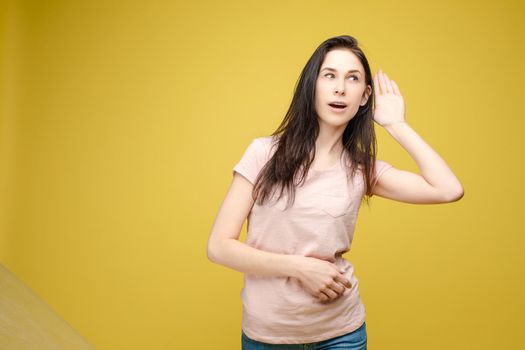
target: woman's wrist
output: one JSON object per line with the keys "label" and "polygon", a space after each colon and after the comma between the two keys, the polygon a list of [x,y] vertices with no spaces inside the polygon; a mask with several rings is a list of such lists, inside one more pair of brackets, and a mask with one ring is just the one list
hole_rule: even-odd
{"label": "woman's wrist", "polygon": [[296,278],[299,276],[300,268],[299,260],[302,256],[294,255],[283,255],[284,259],[283,267],[284,266],[285,267],[285,271],[284,271],[287,276]]}

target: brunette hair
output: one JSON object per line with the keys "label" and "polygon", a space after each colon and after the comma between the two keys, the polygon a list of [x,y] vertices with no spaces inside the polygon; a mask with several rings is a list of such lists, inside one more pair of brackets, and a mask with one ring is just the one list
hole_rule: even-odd
{"label": "brunette hair", "polygon": [[288,194],[287,206],[292,205],[295,199],[295,187],[301,185],[305,180],[315,156],[315,144],[319,131],[318,116],[315,109],[315,88],[320,69],[327,53],[333,49],[344,48],[355,54],[362,64],[365,74],[365,85],[372,86],[372,91],[365,105],[360,106],[355,116],[350,120],[343,133],[342,141],[345,155],[350,161],[345,163],[348,178],[354,176],[357,166],[361,167],[362,178],[365,185],[365,198],[367,202],[371,196],[371,186],[373,178],[377,144],[374,128],[373,111],[373,103],[374,87],[370,67],[365,55],[358,45],[358,41],[354,37],[346,35],[329,38],[320,44],[307,62],[296,84],[291,104],[280,126],[271,134],[276,141],[272,146],[277,148],[272,156],[261,170],[255,182],[253,193],[253,197],[260,205],[269,200],[278,189],[280,199],[285,189]]}

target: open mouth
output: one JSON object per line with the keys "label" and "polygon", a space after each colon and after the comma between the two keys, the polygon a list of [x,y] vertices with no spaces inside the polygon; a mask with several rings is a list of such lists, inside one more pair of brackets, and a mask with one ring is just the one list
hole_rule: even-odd
{"label": "open mouth", "polygon": [[341,110],[345,109],[347,107],[346,104],[342,103],[329,103],[329,107],[330,106],[333,108]]}

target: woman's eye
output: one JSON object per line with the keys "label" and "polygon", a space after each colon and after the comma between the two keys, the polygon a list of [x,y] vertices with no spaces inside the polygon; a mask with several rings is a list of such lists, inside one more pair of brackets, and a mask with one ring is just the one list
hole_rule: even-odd
{"label": "woman's eye", "polygon": [[[328,77],[330,78],[335,76],[333,75],[335,74],[330,73],[328,73],[323,76]],[[350,78],[354,78],[354,80],[358,80],[358,77],[356,75],[352,75],[348,77]]]}

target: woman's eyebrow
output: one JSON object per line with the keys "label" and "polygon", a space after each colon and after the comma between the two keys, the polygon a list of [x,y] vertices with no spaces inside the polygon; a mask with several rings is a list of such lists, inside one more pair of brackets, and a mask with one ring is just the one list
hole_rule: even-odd
{"label": "woman's eyebrow", "polygon": [[[358,70],[354,69],[355,70],[350,70],[346,73],[357,73],[361,74],[362,73]],[[334,71],[334,72],[338,70],[335,69],[330,67],[326,67],[321,70],[325,70]]]}

